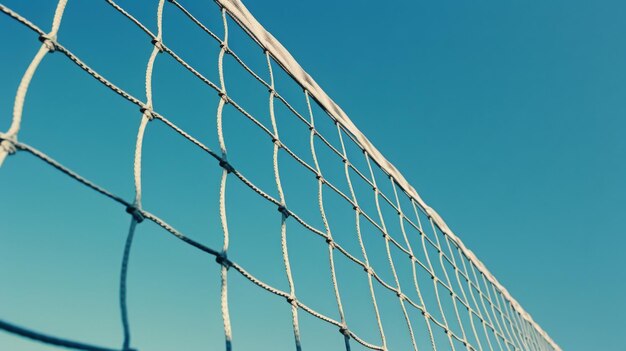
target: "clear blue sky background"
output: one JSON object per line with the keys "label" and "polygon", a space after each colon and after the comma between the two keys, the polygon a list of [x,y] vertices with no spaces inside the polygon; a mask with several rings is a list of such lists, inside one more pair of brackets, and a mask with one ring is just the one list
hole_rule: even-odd
{"label": "clear blue sky background", "polygon": [[[421,194],[564,350],[626,350],[623,330],[626,325],[625,223],[626,203],[626,41],[626,2],[557,1],[528,3],[495,1],[457,2],[398,1],[393,3],[319,0],[315,2],[248,2],[251,12],[272,32]],[[113,347],[122,345],[116,287],[122,250],[129,219],[123,208],[83,187],[29,155],[18,152],[0,168],[0,318],[55,335]],[[95,182],[128,199],[133,198],[132,153],[140,114],[137,108],[110,92],[57,52],[46,57],[34,79],[27,97],[20,140],[40,149]],[[212,258],[190,249],[153,224],[141,223],[130,264],[129,300],[134,346],[141,350],[222,349],[223,337],[219,307],[219,271]],[[217,249],[223,240],[216,210],[220,169],[213,160],[158,123],[149,124],[144,151],[144,206],[193,238]],[[70,1],[58,40],[107,78],[143,100],[145,67],[151,48],[148,38],[104,2]],[[288,290],[280,255],[279,216],[275,209],[231,177],[227,192],[232,240],[232,258],[272,285]],[[216,94],[163,54],[156,59],[154,80],[155,108],[214,149],[218,149],[215,128]],[[236,349],[293,349],[288,304],[231,273],[231,308]],[[288,227],[297,293],[306,304],[338,319],[330,285],[325,243],[297,226]],[[0,131],[8,129],[16,86],[39,45],[36,35],[6,16],[0,16]],[[225,133],[232,162],[270,194],[277,196],[271,169],[271,143],[233,109],[225,111]],[[164,19],[164,42],[216,83],[218,46],[167,3]],[[362,272],[340,259],[338,274],[346,295],[349,323],[369,340],[378,343]],[[287,201],[320,228],[314,180],[282,155]],[[256,84],[233,62],[225,63],[229,93],[268,126],[267,90]],[[334,329],[301,312],[305,349],[341,349],[342,339]],[[281,137],[309,162],[307,131],[283,110],[277,112]],[[231,23],[231,46],[263,77],[268,77],[262,53]],[[56,4],[52,1],[29,2],[3,1],[47,31]],[[223,31],[216,5],[208,1],[181,1],[220,36]],[[277,87],[301,113],[307,112],[301,93],[282,73],[277,72]],[[156,4],[119,2],[156,32]],[[1,349],[53,350],[0,332]],[[333,207],[337,232],[354,230],[351,209]],[[341,182],[341,164],[325,154],[328,178]],[[406,342],[401,323],[389,338]],[[394,309],[394,298],[380,297],[383,309]],[[358,254],[358,246],[346,236],[345,246]],[[341,202],[328,194],[330,204]],[[320,124],[325,117],[315,110]]]}

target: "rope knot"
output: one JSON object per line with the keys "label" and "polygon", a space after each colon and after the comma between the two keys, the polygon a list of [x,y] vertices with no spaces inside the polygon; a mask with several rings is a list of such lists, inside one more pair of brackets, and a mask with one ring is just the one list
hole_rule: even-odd
{"label": "rope knot", "polygon": [[126,212],[132,215],[132,216],[135,220],[137,223],[141,223],[145,218],[140,209],[133,205],[130,205],[126,207]]}
{"label": "rope knot", "polygon": [[219,161],[219,165],[225,170],[228,172],[226,173],[230,173],[234,172],[234,167],[228,162],[224,159],[223,159]]}
{"label": "rope knot", "polygon": [[141,107],[140,110],[143,116],[145,116],[150,121],[154,118],[154,114],[153,110],[149,107]]}
{"label": "rope knot", "polygon": [[56,50],[55,37],[45,34],[39,36],[39,40],[45,45],[49,52],[53,52]]}
{"label": "rope knot", "polygon": [[226,252],[222,252],[219,256],[218,254],[215,259],[217,263],[226,268],[227,269],[229,269],[233,264],[227,257],[227,256]]}
{"label": "rope knot", "polygon": [[159,50],[159,54],[160,53],[164,52],[165,48],[161,40],[156,38],[155,38],[151,40],[151,43]]}
{"label": "rope knot", "polygon": [[397,292],[396,290],[396,295],[400,300],[404,300],[406,299],[406,295],[404,295],[399,289]]}
{"label": "rope knot", "polygon": [[285,205],[279,205],[278,207],[278,211],[283,214],[284,217],[287,218],[290,216],[289,210],[287,209]]}
{"label": "rope knot", "polygon": [[339,332],[345,336],[345,337],[350,338],[350,333],[348,328],[346,324],[345,323],[339,328]]}
{"label": "rope knot", "polygon": [[278,148],[282,148],[283,146],[281,142],[278,138],[279,137],[272,137],[272,141]]}
{"label": "rope knot", "polygon": [[293,305],[296,301],[296,299],[295,295],[290,295],[286,297],[287,302]]}
{"label": "rope knot", "polygon": [[6,153],[10,155],[16,153],[17,149],[15,145],[15,141],[14,137],[4,137],[0,135],[0,149],[3,149]]}
{"label": "rope knot", "polygon": [[222,100],[223,100],[225,104],[228,104],[230,102],[230,98],[227,95],[225,91],[220,91],[218,94]]}
{"label": "rope knot", "polygon": [[365,266],[367,267],[364,267],[364,271],[370,275],[373,275],[374,273],[373,269],[369,266]]}
{"label": "rope knot", "polygon": [[334,249],[336,246],[336,245],[334,241],[331,237],[327,237],[326,239],[326,243],[332,248]]}
{"label": "rope knot", "polygon": [[220,48],[225,52],[223,53],[230,54],[231,52],[230,50],[227,43],[225,42],[221,42],[220,44]]}

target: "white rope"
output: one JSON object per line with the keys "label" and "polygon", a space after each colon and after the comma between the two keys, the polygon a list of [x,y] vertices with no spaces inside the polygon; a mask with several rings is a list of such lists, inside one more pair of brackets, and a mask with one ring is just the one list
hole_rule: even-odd
{"label": "white rope", "polygon": [[323,195],[323,190],[325,181],[317,157],[315,145],[315,137],[317,133],[315,127],[313,113],[308,93],[305,89],[304,93],[310,118],[310,147],[312,156],[318,176],[317,175],[318,185],[318,205],[323,223],[326,231],[328,248],[331,277],[334,292],[342,325],[340,331],[344,336],[344,342],[347,351],[350,351],[350,344],[349,340],[348,327],[346,323],[344,311],[338,284],[336,276],[336,272],[334,260],[334,250],[336,247],[335,243],[332,237],[332,232],[329,225],[324,206]]}
{"label": "white rope", "polygon": [[344,171],[354,205],[357,238],[361,249],[364,260],[365,268],[364,268],[367,275],[370,294],[373,306],[382,344],[384,350],[387,350],[387,343],[377,302],[373,286],[372,276],[374,276],[373,270],[370,265],[366,250],[362,238],[360,226],[360,219],[362,212],[358,204],[355,192],[351,180],[347,159],[346,147],[345,146],[342,135],[341,128],[337,124],[337,128],[343,157],[346,162],[344,162]]}
{"label": "white rope", "polygon": [[[438,252],[439,263],[442,270],[444,274],[445,281],[448,286],[451,286],[451,282],[444,263],[443,258],[443,253],[440,242],[439,236],[431,218],[430,221],[433,235],[435,239],[436,244],[436,248]],[[459,316],[458,308],[456,303],[457,301],[454,297],[454,293],[452,290],[450,293],[452,297],[452,302],[456,318],[461,330],[463,341],[464,339],[464,344],[469,351],[470,344],[466,341],[467,339],[466,334],[462,324],[460,314]],[[483,347],[480,341],[480,338],[476,337],[476,341],[478,348],[482,351]],[[444,314],[444,323],[448,324]],[[444,313],[442,308],[442,314]],[[438,301],[440,299],[438,296]]]}
{"label": "white rope", "polygon": [[374,186],[374,200],[383,232],[383,237],[387,254],[387,258],[393,275],[397,291],[397,294],[400,304],[409,332],[409,334],[414,351],[418,350],[410,318],[409,317],[404,302],[405,296],[401,291],[400,282],[396,271],[394,262],[391,253],[389,242],[392,239],[388,232],[381,209],[379,198],[379,191],[371,164],[367,153],[364,153],[365,157],[370,173],[372,183]]}
{"label": "white rope", "polygon": [[286,208],[285,197],[282,186],[281,181],[278,163],[278,153],[282,146],[279,137],[277,125],[274,110],[274,99],[275,95],[274,86],[274,79],[270,57],[268,51],[265,52],[270,78],[269,105],[269,110],[273,133],[274,138],[273,143],[273,164],[275,181],[279,195],[280,202],[279,209],[281,213],[281,244],[286,274],[288,280],[290,291],[288,300],[291,304],[293,329],[296,347],[296,350],[300,351],[302,349],[297,307],[295,291],[295,286],[291,270],[287,244],[287,228],[286,221],[289,215]]}
{"label": "white rope", "polygon": [[[422,309],[425,311],[426,307],[424,301],[417,279],[416,258],[413,251],[404,226],[404,215],[402,211],[400,202],[397,191],[395,182],[390,178],[391,183],[394,194],[395,199],[399,218],[400,229],[410,254],[409,258],[411,262],[412,273],[412,277],[415,289]],[[431,324],[430,323],[430,319],[426,317],[425,313],[422,313],[426,324],[430,343],[433,351],[437,350],[435,342]]]}
{"label": "white rope", "polygon": [[[121,272],[120,277],[120,306],[123,331],[123,350],[130,350],[131,334],[127,303],[127,283],[128,267],[130,256],[130,252],[135,234],[137,224],[143,221],[143,217],[139,214],[142,208],[142,192],[141,171],[143,140],[147,124],[153,117],[152,112],[153,108],[152,89],[152,78],[155,60],[158,53],[162,52],[160,45],[162,34],[162,23],[164,0],[159,0],[157,8],[157,36],[153,42],[153,48],[148,60],[145,77],[146,104],[141,109],[141,118],[136,140],[133,164],[133,174],[135,189],[135,198],[133,207],[126,210],[131,214],[131,221],[123,255]],[[112,1],[108,2],[114,6],[118,6]]]}
{"label": "white rope", "polygon": [[221,256],[218,261],[221,265],[221,269],[220,273],[221,279],[221,297],[220,302],[225,337],[226,351],[232,350],[232,331],[228,300],[228,276],[229,262],[227,258],[227,253],[229,246],[229,234],[226,210],[226,188],[227,176],[233,169],[227,161],[227,150],[224,137],[222,121],[223,117],[223,109],[228,100],[226,93],[226,89],[223,65],[224,56],[228,51],[228,26],[225,9],[221,10],[224,32],[224,37],[218,57],[218,69],[220,84],[220,98],[218,103],[216,120],[218,139],[223,161],[219,164],[223,167],[220,184],[219,199],[220,222],[223,230],[223,244]]}
{"label": "white rope", "polygon": [[[13,115],[11,124],[7,132],[3,134],[3,139],[0,145],[0,165],[1,167],[7,155],[14,153],[14,148],[12,145],[17,139],[21,124],[24,105],[27,92],[32,79],[36,71],[46,54],[55,50],[53,42],[55,40],[62,21],[63,14],[67,4],[67,0],[60,0],[57,4],[54,15],[50,32],[46,34],[40,34],[41,45],[38,51],[29,65],[22,78],[18,87],[14,102]],[[28,25],[31,21],[20,21]]]}

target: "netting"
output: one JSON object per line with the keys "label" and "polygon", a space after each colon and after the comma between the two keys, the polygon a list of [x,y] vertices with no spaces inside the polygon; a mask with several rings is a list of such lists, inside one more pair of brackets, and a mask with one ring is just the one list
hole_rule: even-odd
{"label": "netting", "polygon": [[[152,43],[145,72],[145,99],[134,96],[93,69],[57,39],[67,1],[61,0],[57,5],[50,31],[46,31],[8,7],[0,5],[1,13],[29,28],[42,43],[19,83],[10,128],[0,135],[0,164],[11,167],[7,156],[18,152],[30,154],[87,187],[117,203],[130,215],[130,225],[124,247],[119,278],[119,304],[123,342],[115,347],[99,346],[0,320],[0,330],[54,346],[80,350],[134,350],[127,298],[127,279],[132,246],[138,226],[145,221],[151,221],[189,246],[213,257],[220,274],[220,302],[226,351],[236,348],[238,338],[246,338],[231,317],[228,286],[234,272],[264,291],[281,298],[290,306],[291,329],[296,351],[307,347],[307,339],[341,337],[346,350],[363,348],[377,350],[560,350],[431,208],[427,206],[401,175],[364,137],[341,110],[297,64],[285,49],[255,20],[238,0],[218,0],[214,11],[220,11],[221,23],[204,23],[185,7],[184,1],[160,0],[156,6],[156,32],[111,0],[105,2],[144,35],[145,40]],[[62,55],[90,76],[140,110],[137,114],[140,120],[134,151],[134,199],[127,199],[96,184],[27,143],[18,140],[27,90],[40,64],[52,51]],[[152,123],[159,123],[174,132],[215,161],[214,166],[221,168],[217,206],[223,244],[221,248],[206,245],[186,235],[142,206],[142,145]],[[239,182],[278,210],[280,246],[287,289],[282,289],[257,277],[254,267],[243,267],[240,256],[230,255],[232,237],[237,236],[226,204],[229,192],[226,184],[231,182]],[[155,62],[161,55],[168,55],[218,97],[215,117],[219,150],[214,150],[153,107],[153,73]],[[297,288],[288,242],[303,231],[325,247],[327,266],[334,299],[334,310],[331,314],[310,306]],[[237,113],[264,135],[265,143],[271,145],[273,189],[258,184],[239,167],[241,160],[228,156],[230,144],[224,126],[226,113]],[[217,57],[217,82],[210,79],[171,48],[163,39],[163,19],[166,6],[182,15],[205,34],[206,43],[220,48]],[[267,119],[255,116],[229,90],[237,81],[227,81],[226,59],[238,65],[268,93],[255,98],[266,100]],[[260,47],[267,69],[264,73],[255,71],[228,45],[233,24],[239,27]],[[369,311],[347,310],[353,282],[339,279],[338,264],[357,267],[364,279]],[[304,183],[304,176],[315,183],[317,218],[311,219],[290,204],[300,195],[286,191],[285,181]],[[305,139],[309,150],[296,150],[279,131],[283,121],[276,117],[279,109],[307,131]],[[312,315],[320,323],[334,326],[340,335],[307,335],[301,328],[302,314]],[[295,103],[276,87],[276,70],[286,73],[301,89]],[[365,333],[359,325],[364,316],[371,317],[375,333]],[[393,341],[400,333],[408,342],[403,348]],[[387,301],[392,295],[394,312],[387,311]],[[220,25],[222,36],[208,28]],[[334,215],[347,209],[350,215]],[[301,177],[290,174],[296,167]],[[331,128],[317,126],[328,122]],[[332,163],[321,158],[334,158]]]}

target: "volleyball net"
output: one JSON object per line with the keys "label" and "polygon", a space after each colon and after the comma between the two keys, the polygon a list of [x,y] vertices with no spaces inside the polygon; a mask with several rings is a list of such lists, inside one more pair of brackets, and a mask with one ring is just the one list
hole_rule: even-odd
{"label": "volleyball net", "polygon": [[[120,211],[127,211],[131,221],[121,260],[119,295],[122,345],[104,346],[76,340],[70,335],[56,335],[13,323],[0,315],[0,330],[54,346],[79,350],[131,350],[133,325],[128,316],[133,310],[127,302],[128,269],[136,231],[144,221],[152,222],[187,245],[214,258],[220,277],[220,306],[226,350],[237,349],[237,339],[246,337],[231,318],[228,286],[233,274],[239,275],[257,287],[258,292],[275,295],[290,306],[291,330],[296,350],[307,349],[307,339],[319,337],[341,338],[346,349],[394,350],[392,338],[401,332],[408,341],[407,350],[561,350],[558,346],[451,230],[437,213],[425,203],[402,175],[365,137],[342,110],[301,67],[286,49],[259,23],[239,0],[216,0],[217,6],[205,10],[219,12],[220,23],[206,23],[186,7],[185,0],[162,0],[141,6],[153,6],[156,19],[155,29],[143,23],[128,10],[111,0],[105,3],[139,32],[153,47],[146,53],[145,96],[135,96],[94,69],[63,43],[63,38],[57,34],[62,26],[67,0],[61,0],[57,5],[50,30],[46,31],[9,7],[0,4],[0,11],[8,18],[24,25],[41,44],[18,85],[10,128],[0,135],[0,166],[11,167],[12,154],[28,154],[60,171],[80,184],[119,204]],[[134,198],[128,198],[105,189],[31,144],[31,140],[18,139],[27,92],[41,62],[53,52],[66,58],[86,74],[137,108],[136,118],[138,123],[133,165]],[[144,137],[155,123],[161,124],[202,152],[221,173],[216,199],[221,232],[222,247],[213,247],[197,241],[168,223],[167,213],[157,215],[142,205],[142,162]],[[229,255],[231,239],[239,234],[229,220],[227,183],[239,182],[277,210],[274,214],[280,225],[278,233],[287,289],[281,289],[257,277],[254,267],[244,267],[236,255]],[[176,119],[154,108],[153,90],[154,63],[167,55],[218,98],[213,114],[217,132],[217,149],[207,147],[208,142],[176,124]],[[320,311],[299,295],[292,268],[293,255],[288,244],[295,227],[316,238],[326,251],[325,257],[319,257],[328,271],[336,309],[332,314]],[[216,57],[206,59],[215,61],[218,79],[212,79],[170,46],[163,33],[164,9],[181,14],[204,33],[206,44],[220,49]],[[236,123],[246,124],[258,130],[271,150],[273,186],[260,185],[238,158],[228,153],[233,139],[224,130],[225,119],[239,116]],[[253,97],[266,102],[266,112],[263,116],[250,112],[243,100],[229,92],[238,81],[228,79],[227,61],[238,66],[267,93]],[[351,282],[340,279],[336,266],[339,259],[357,268],[365,281],[370,311],[363,315],[345,309]],[[300,212],[291,199],[300,195],[285,188],[284,182],[300,181],[290,173],[295,166],[314,184],[316,217]],[[262,72],[252,68],[232,47],[229,34],[235,27],[244,31],[258,47],[266,66]],[[299,327],[303,313],[312,316],[319,322],[334,326],[338,334],[331,336],[308,335]],[[290,138],[283,135],[278,111],[302,129],[307,150],[290,145]],[[275,78],[279,72],[287,75],[300,91],[282,92]],[[364,315],[371,316],[376,333],[363,333],[353,326]],[[397,309],[388,312],[378,301],[393,296]],[[337,206],[351,214],[339,216]],[[260,147],[250,141],[246,148]],[[322,154],[333,161],[321,161]],[[292,166],[284,166],[287,158]]]}

